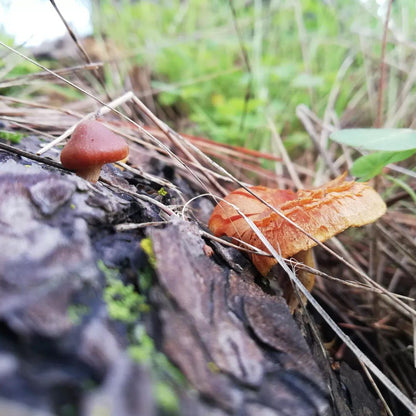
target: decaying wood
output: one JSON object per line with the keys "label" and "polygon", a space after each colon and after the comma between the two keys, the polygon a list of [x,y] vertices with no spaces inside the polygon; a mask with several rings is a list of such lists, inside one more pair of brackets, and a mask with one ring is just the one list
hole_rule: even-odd
{"label": "decaying wood", "polygon": [[[159,209],[150,203],[133,197],[136,191],[156,199],[158,192],[147,183],[128,184],[129,173],[108,167],[103,174],[109,186],[99,184],[92,186],[72,174],[0,150],[0,413],[52,415],[71,405],[73,413],[88,416],[103,408],[118,416],[163,414],[154,399],[151,371],[146,364],[134,362],[127,352],[131,325],[110,318],[103,295],[106,282],[96,263],[101,259],[106,266],[119,271],[118,278],[140,290],[138,270],[148,266],[140,242],[147,234],[151,238],[156,264],[150,290],[146,294],[151,310],[134,323],[145,326],[158,348],[185,376],[187,383],[174,388],[179,400],[179,415],[196,415],[370,415],[379,414],[376,402],[359,375],[343,364],[339,370],[333,370],[316,337],[312,336],[305,315],[299,314],[297,324],[279,293],[262,283],[258,274],[243,254],[232,248],[216,247],[214,257],[206,256],[199,226],[195,222],[172,219],[162,229]],[[128,223],[157,222],[158,226],[115,232],[115,225]],[[84,307],[84,313],[79,320],[71,319],[69,312],[74,305]]]}

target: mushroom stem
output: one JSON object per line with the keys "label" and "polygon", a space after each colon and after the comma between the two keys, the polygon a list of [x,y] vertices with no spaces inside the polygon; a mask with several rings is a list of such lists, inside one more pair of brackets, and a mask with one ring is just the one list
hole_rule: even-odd
{"label": "mushroom stem", "polygon": [[80,169],[75,170],[75,173],[79,176],[83,178],[92,183],[96,183],[98,181],[101,171],[102,165],[92,165],[94,166],[90,166],[88,169],[78,170]]}

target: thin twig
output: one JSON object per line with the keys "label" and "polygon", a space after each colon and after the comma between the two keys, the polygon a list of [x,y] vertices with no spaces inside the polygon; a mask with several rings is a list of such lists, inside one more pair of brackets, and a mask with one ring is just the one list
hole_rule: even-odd
{"label": "thin twig", "polygon": [[169,207],[150,197],[146,195],[137,193],[122,187],[114,184],[108,181],[104,180],[100,178],[100,182],[111,188],[117,189],[119,191],[127,194],[135,198],[145,201],[154,205],[161,209],[164,212],[170,217],[176,217],[176,215]]}
{"label": "thin twig", "polygon": [[179,189],[173,184],[167,180],[155,176],[142,171],[141,169],[138,169],[130,166],[123,162],[116,162],[115,164],[126,170],[135,174],[142,177],[147,180],[169,189],[173,189],[179,193]]}
{"label": "thin twig", "polygon": [[37,129],[32,128],[24,124],[17,121],[8,119],[9,118],[1,117],[0,115],[0,119],[6,120],[9,121],[10,124],[20,127],[20,128],[33,133],[37,134],[41,136],[51,138],[49,139],[54,139],[54,136],[48,133],[40,131]]}
{"label": "thin twig", "polygon": [[71,171],[65,168],[59,163],[46,158],[41,157],[34,154],[17,148],[0,142],[0,149],[2,149],[10,152],[27,158],[38,162],[43,163],[48,165],[65,171],[69,172]]}
{"label": "thin twig", "polygon": [[164,221],[150,221],[152,222],[136,223],[126,223],[118,224],[114,226],[114,229],[119,232],[130,231],[138,229],[145,228],[149,226],[157,226],[164,225],[168,222]]}
{"label": "thin twig", "polygon": [[[179,134],[174,131],[148,109],[142,101],[133,95],[132,100],[145,115],[179,148],[183,151],[190,161],[191,161],[202,167],[202,165],[198,159],[183,145],[185,144],[194,152],[196,152],[211,161],[206,155],[188,141],[187,141]],[[219,184],[217,180],[207,171],[206,177],[215,188],[225,195],[227,192],[225,188]],[[201,184],[204,189],[207,187],[200,181],[200,179],[188,168],[189,167],[180,160],[186,169],[189,169],[191,174],[196,177],[196,178]],[[145,130],[146,129],[141,128],[149,136],[154,140],[156,139]],[[173,153],[168,149],[169,154],[173,155]],[[164,143],[162,147],[167,148]],[[163,143],[158,141],[160,145]],[[176,155],[173,156],[178,159]]]}
{"label": "thin twig", "polygon": [[62,113],[72,116],[77,117],[82,117],[82,114],[76,112],[65,108],[48,105],[42,103],[30,101],[8,96],[0,95],[0,100],[27,105],[31,107],[53,110]]}
{"label": "thin twig", "polygon": [[378,397],[382,403],[386,411],[389,416],[394,416],[383,396],[381,392],[370,373],[367,368],[364,364],[363,362],[359,361],[364,371],[372,386]]}

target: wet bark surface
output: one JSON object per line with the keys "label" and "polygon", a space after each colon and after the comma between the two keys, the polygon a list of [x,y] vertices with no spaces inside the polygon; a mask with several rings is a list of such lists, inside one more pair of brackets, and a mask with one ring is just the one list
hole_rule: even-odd
{"label": "wet bark surface", "polygon": [[[235,250],[213,244],[214,256],[206,257],[199,224],[175,217],[162,227],[149,227],[128,231],[116,231],[115,226],[121,223],[139,223],[162,220],[157,207],[102,183],[91,185],[76,176],[0,150],[0,414],[37,415],[147,415],[371,415],[379,414],[378,405],[359,374],[344,366],[334,373],[316,337],[312,333],[304,315],[300,314],[294,319],[281,296],[264,283],[244,255]],[[140,183],[127,174],[110,167],[102,174],[107,181],[132,192],[139,192],[168,203],[175,196],[160,196],[152,183]],[[117,315],[117,308],[132,293],[136,295],[131,316]],[[152,249],[143,250],[144,238],[150,238]],[[209,214],[209,203],[201,205],[202,213]]]}

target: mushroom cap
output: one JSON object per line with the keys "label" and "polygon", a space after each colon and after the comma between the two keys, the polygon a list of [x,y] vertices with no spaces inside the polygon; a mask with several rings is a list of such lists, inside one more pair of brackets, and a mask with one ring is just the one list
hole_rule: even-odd
{"label": "mushroom cap", "polygon": [[240,188],[232,192],[224,198],[226,202],[221,202],[217,205],[212,214],[209,221],[208,226],[213,233],[217,236],[226,235],[230,237],[235,237],[248,242],[244,237],[247,232],[251,234],[251,230],[244,218],[228,203],[230,203],[238,207],[243,214],[254,221],[269,215],[272,211],[260,201],[257,197],[261,198],[276,208],[286,202],[297,198],[296,193],[290,190],[273,189],[262,186],[254,186],[249,188],[254,194],[249,193],[246,189]]}
{"label": "mushroom cap", "polygon": [[[260,187],[250,188],[254,193],[268,202],[318,241],[322,242],[352,226],[357,227],[373,222],[385,213],[386,209],[385,204],[377,192],[366,183],[359,183],[352,181],[345,181],[345,174],[318,188],[310,190],[302,190],[295,193],[283,190]],[[228,195],[225,200],[237,206],[246,215],[250,218],[276,250],[285,258],[293,256],[318,244],[241,187]],[[265,251],[268,251],[256,234],[236,210],[225,202],[220,202],[216,207],[213,212],[208,225],[211,231],[217,236],[225,235],[237,238]],[[272,266],[277,263],[275,259],[257,255],[251,255],[252,261],[261,274],[266,275]]]}
{"label": "mushroom cap", "polygon": [[90,120],[81,123],[76,127],[70,139],[62,151],[60,157],[63,166],[72,170],[85,170],[91,167],[101,166],[107,163],[115,162],[123,159],[128,156],[129,150],[127,143],[124,139],[111,131],[103,124],[94,120]]}

